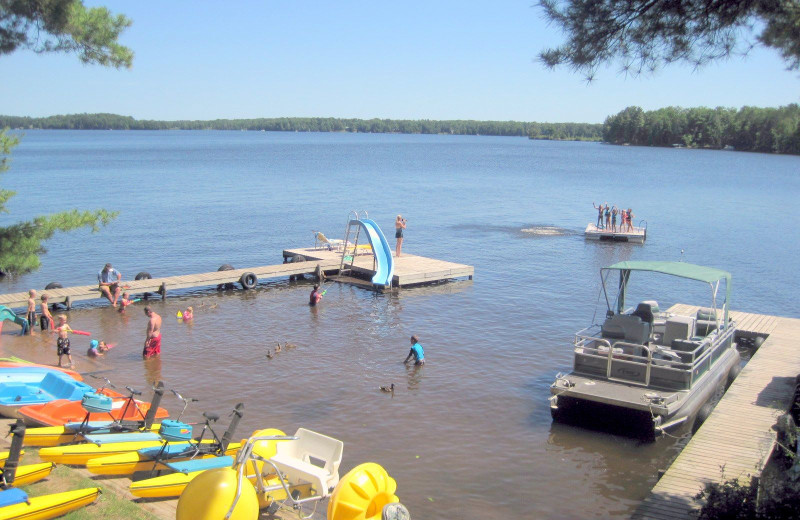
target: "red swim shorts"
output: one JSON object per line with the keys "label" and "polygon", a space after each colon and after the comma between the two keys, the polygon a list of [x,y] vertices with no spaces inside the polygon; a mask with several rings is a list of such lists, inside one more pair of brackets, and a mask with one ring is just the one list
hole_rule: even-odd
{"label": "red swim shorts", "polygon": [[143,357],[146,358],[152,357],[160,354],[161,350],[161,335],[150,338],[147,342],[144,348],[143,353]]}

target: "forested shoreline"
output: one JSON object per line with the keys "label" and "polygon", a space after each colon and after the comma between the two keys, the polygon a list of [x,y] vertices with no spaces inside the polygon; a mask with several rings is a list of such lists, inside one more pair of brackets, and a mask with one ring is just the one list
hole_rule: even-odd
{"label": "forested shoreline", "polygon": [[796,103],[776,108],[745,107],[738,109],[718,107],[713,109],[704,107],[692,108],[668,107],[647,112],[636,106],[629,107],[614,115],[607,117],[603,125],[603,140],[609,143],[649,146],[675,146],[695,148],[732,149],[743,151],[786,154],[800,154],[800,107]]}
{"label": "forested shoreline", "polygon": [[723,149],[782,154],[800,154],[800,105],[792,104],[776,108],[743,107],[739,109],[698,107],[692,108],[670,107],[646,111],[634,105],[606,118],[604,124],[576,123],[550,123],[507,121],[354,119],[330,118],[270,118],[162,121],[158,120],[138,120],[132,117],[106,113],[58,115],[40,118],[0,115],[0,128],[27,129],[134,130],[216,130],[429,134],[506,136],[528,137],[532,139],[584,141],[604,141],[609,143],[648,146]]}
{"label": "forested shoreline", "polygon": [[324,132],[431,134],[515,136],[545,139],[601,140],[602,124],[574,123],[544,123],[511,121],[437,120],[350,119],[332,118],[272,118],[163,121],[153,120],[138,120],[128,116],[101,113],[61,115],[37,118],[0,115],[0,127],[9,127],[15,129],[70,129],[93,130],[222,130]]}

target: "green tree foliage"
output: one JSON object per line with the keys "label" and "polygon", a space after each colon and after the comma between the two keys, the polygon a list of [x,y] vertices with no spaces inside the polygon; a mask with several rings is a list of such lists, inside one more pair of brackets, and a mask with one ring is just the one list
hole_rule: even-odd
{"label": "green tree foliage", "polygon": [[86,8],[81,0],[0,0],[0,55],[11,53],[19,49],[28,49],[38,53],[55,52],[76,52],[81,62],[88,64],[97,64],[119,68],[130,68],[133,60],[133,51],[117,42],[122,31],[131,25],[131,21],[123,15],[113,15],[104,7]]}
{"label": "green tree foliage", "polygon": [[[115,67],[131,67],[133,52],[117,42],[122,31],[131,25],[131,21],[122,15],[113,16],[105,7],[86,8],[81,0],[0,0],[0,56],[22,49],[28,49],[38,53],[53,52],[75,52],[83,63]],[[40,265],[40,255],[46,252],[43,243],[59,231],[63,232],[87,227],[95,231],[116,217],[117,213],[105,210],[81,211],[77,209],[39,217],[29,221],[13,223],[0,227],[0,275],[17,275],[36,270]],[[8,125],[0,125],[0,173],[8,169],[9,154],[19,141],[17,137],[8,133]],[[10,190],[0,189],[0,214],[8,212],[6,204],[16,193]]]}
{"label": "green tree foliage", "polygon": [[[40,265],[40,255],[46,252],[43,242],[49,239],[58,231],[64,232],[88,226],[93,232],[108,224],[118,213],[105,210],[81,211],[76,209],[45,216],[36,217],[32,220],[20,222],[0,227],[0,272],[13,275],[23,274],[38,269]],[[8,155],[19,140],[4,130],[0,134],[0,174],[8,169]],[[0,193],[0,213],[8,213],[6,202],[16,194],[12,191],[2,189]]]}
{"label": "green tree foliage", "polygon": [[326,118],[271,118],[200,121],[169,121],[137,120],[131,117],[112,114],[74,114],[37,118],[10,116],[0,116],[0,125],[23,129],[74,129],[159,130],[173,129],[190,130],[224,130],[328,132],[379,133],[524,136],[540,139],[581,140],[600,140],[602,125],[582,123],[535,123],[511,121],[437,120],[348,119]]}
{"label": "green tree foliage", "polygon": [[647,112],[638,107],[629,107],[614,115],[607,117],[603,125],[603,140],[610,143],[652,146],[672,146],[677,144],[691,147],[720,149],[730,147],[743,151],[789,154],[800,154],[800,107],[796,103],[777,108],[744,107],[740,109],[718,107],[714,109],[704,107],[690,108],[669,107]]}
{"label": "green tree foliage", "polygon": [[713,61],[727,58],[736,53],[745,54],[757,43],[775,49],[780,53],[790,70],[800,68],[800,3],[796,0],[557,0],[540,0],[546,17],[566,33],[566,42],[560,46],[540,52],[540,60],[549,67],[566,65],[586,74],[591,81],[599,64],[619,63],[623,72],[635,74],[654,71],[666,63],[685,62],[698,67]]}

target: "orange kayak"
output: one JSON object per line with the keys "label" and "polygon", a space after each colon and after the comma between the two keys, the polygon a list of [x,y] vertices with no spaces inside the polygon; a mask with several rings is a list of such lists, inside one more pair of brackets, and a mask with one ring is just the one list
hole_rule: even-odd
{"label": "orange kayak", "polygon": [[72,370],[55,366],[49,365],[25,362],[0,361],[0,368],[27,367],[35,366],[36,367],[41,367],[65,373],[78,381],[83,381],[83,377],[78,373]]}
{"label": "orange kayak", "polygon": [[[80,401],[70,401],[62,399],[43,404],[24,406],[19,409],[19,414],[24,420],[26,424],[34,426],[59,426],[69,423],[84,421],[87,412],[82,406]],[[89,421],[109,421],[113,420],[142,421],[150,408],[150,404],[139,400],[134,400],[137,406],[130,405],[126,407],[129,398],[109,389],[102,389],[97,392],[112,397],[113,402],[112,409],[109,413],[90,413]],[[159,407],[156,413],[155,419],[162,419],[170,417],[168,411],[163,408]]]}

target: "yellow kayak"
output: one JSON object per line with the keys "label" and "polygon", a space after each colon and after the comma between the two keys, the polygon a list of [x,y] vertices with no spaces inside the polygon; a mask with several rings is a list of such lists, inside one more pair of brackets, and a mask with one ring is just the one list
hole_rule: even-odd
{"label": "yellow kayak", "polygon": [[[84,436],[81,434],[76,435],[73,431],[64,426],[49,426],[43,427],[27,428],[23,443],[27,446],[48,447],[71,443],[84,440]],[[143,432],[147,431],[158,432],[160,428],[160,424],[153,424],[149,430],[139,430]]]}
{"label": "yellow kayak", "polygon": [[[155,464],[154,459],[160,450],[161,446],[142,450],[95,458],[86,461],[86,467],[90,472],[100,475],[131,475],[139,471],[162,470],[169,470],[166,464],[186,460],[190,457],[172,457],[162,463]],[[228,445],[225,455],[234,455],[241,446],[239,442],[233,442]],[[204,454],[193,457],[194,460],[203,460],[216,458],[217,454]],[[169,447],[176,447],[180,452],[186,447],[184,443],[171,443]]]}
{"label": "yellow kayak", "polygon": [[[18,487],[28,485],[39,481],[47,477],[51,473],[55,466],[55,464],[51,462],[41,463],[18,466],[13,484]],[[3,518],[1,514],[0,518]]]}
{"label": "yellow kayak", "polygon": [[[8,451],[4,452],[0,452],[0,469],[3,468],[7,460],[9,455]],[[20,450],[20,457],[21,457],[25,454],[24,450]]]}
{"label": "yellow kayak", "polygon": [[[37,497],[27,497],[27,502],[23,501],[10,505],[0,507],[0,520],[45,520],[59,517],[94,502],[101,492],[100,488],[87,488],[84,489],[53,494]],[[9,491],[20,492],[17,490],[9,490],[0,493],[0,497]]]}
{"label": "yellow kayak", "polygon": [[156,440],[154,441],[142,441],[111,443],[98,445],[96,444],[83,444],[62,446],[46,447],[40,449],[39,453],[39,457],[43,460],[59,464],[80,465],[85,465],[90,459],[129,452],[144,448],[159,447],[163,444],[163,440]]}

